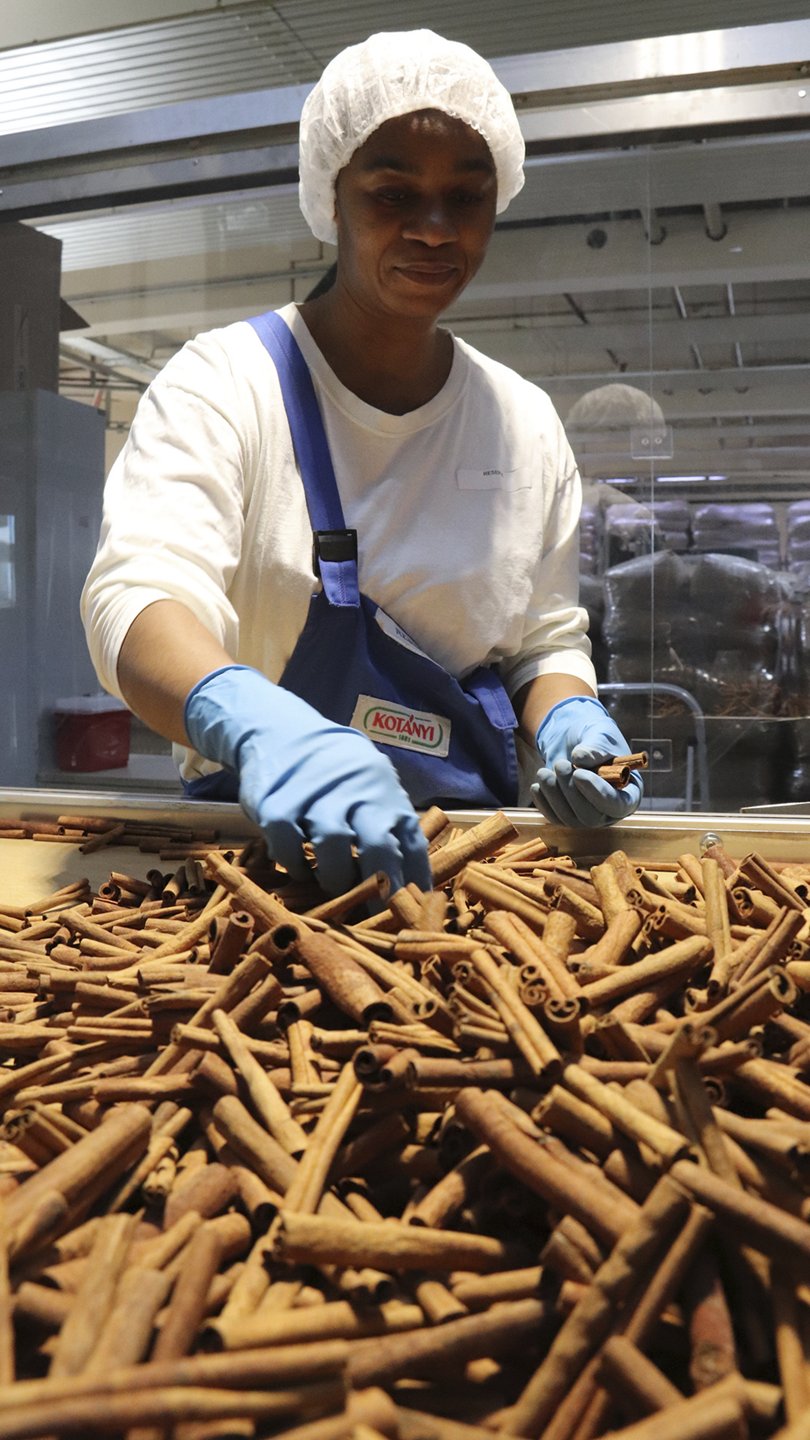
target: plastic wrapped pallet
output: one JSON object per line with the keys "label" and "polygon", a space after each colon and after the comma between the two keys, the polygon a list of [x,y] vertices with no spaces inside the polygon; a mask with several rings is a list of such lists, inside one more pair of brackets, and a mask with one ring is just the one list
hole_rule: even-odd
{"label": "plastic wrapped pallet", "polygon": [[[685,791],[690,746],[696,744],[696,728],[689,704],[695,703],[706,719],[713,802],[734,810],[746,803],[764,803],[772,798],[779,771],[778,756],[783,740],[778,720],[781,694],[777,676],[779,653],[779,619],[785,596],[779,577],[767,567],[734,556],[715,553],[682,557],[663,552],[615,567],[606,573],[606,608],[604,634],[608,649],[608,681],[613,684],[677,686],[687,697],[660,690],[649,698],[633,694],[611,706],[624,734],[645,740],[652,735],[669,741],[673,767],[665,782],[680,795]],[[658,794],[664,777],[652,777],[649,792]]]}
{"label": "plastic wrapped pallet", "polygon": [[793,572],[799,571],[810,562],[810,502],[800,501],[787,506],[785,517],[786,531],[786,567]]}
{"label": "plastic wrapped pallet", "polygon": [[773,714],[776,706],[777,618],[785,594],[777,576],[766,567],[732,556],[715,554],[679,557],[664,552],[652,557],[640,557],[606,573],[606,608],[604,631],[609,653],[609,680],[616,682],[639,681],[650,678],[651,646],[654,675],[657,681],[678,684],[692,693],[706,714]]}
{"label": "plastic wrapped pallet", "polygon": [[579,533],[580,551],[580,575],[594,576],[599,572],[602,538],[601,513],[595,505],[584,502],[581,509]]}
{"label": "plastic wrapped pallet", "polygon": [[695,507],[692,523],[694,549],[700,551],[731,552],[738,555],[745,551],[745,557],[778,569],[781,558],[780,536],[774,506],[767,502],[742,504],[709,504]]}
{"label": "plastic wrapped pallet", "polygon": [[689,547],[691,535],[691,513],[689,505],[683,500],[663,501],[656,499],[653,506],[657,534],[660,538],[660,542],[665,548],[678,551],[684,551]]}
{"label": "plastic wrapped pallet", "polygon": [[694,557],[690,564],[689,611],[708,627],[708,636],[724,649],[731,648],[737,640],[743,645],[756,644],[762,639],[762,631],[772,634],[779,605],[784,600],[784,590],[779,578],[766,566],[733,555],[707,554]]}
{"label": "plastic wrapped pallet", "polygon": [[[672,619],[689,604],[689,571],[684,561],[673,554],[663,551],[653,555],[640,556],[609,569],[605,575],[605,635],[612,653],[621,649],[626,642],[650,644],[651,626],[659,638],[668,640]],[[654,594],[654,615],[652,603]]]}

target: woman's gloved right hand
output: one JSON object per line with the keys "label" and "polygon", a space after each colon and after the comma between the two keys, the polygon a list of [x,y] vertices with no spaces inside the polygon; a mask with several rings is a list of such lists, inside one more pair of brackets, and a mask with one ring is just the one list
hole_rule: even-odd
{"label": "woman's gloved right hand", "polygon": [[314,847],[320,884],[329,893],[340,894],[358,881],[351,847],[356,847],[363,878],[381,869],[389,875],[392,891],[412,881],[427,892],[432,883],[426,843],[413,807],[392,765],[361,732],[329,721],[306,702],[249,667],[234,665],[213,671],[196,684],[185,701],[185,726],[191,743],[200,754],[227,767],[238,775],[241,807],[263,830],[270,855],[299,880],[311,874],[302,850],[306,840]]}

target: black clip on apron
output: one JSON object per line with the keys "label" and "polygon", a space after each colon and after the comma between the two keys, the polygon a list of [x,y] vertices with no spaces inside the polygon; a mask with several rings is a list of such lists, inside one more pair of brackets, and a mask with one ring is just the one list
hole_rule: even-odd
{"label": "black clip on apron", "polygon": [[[331,457],[309,368],[288,326],[274,311],[249,320],[276,365],[313,532],[313,567],[323,586],[311,599],[307,621],[279,682],[334,722],[360,729],[389,757],[416,808],[435,803],[449,807],[494,807],[517,804],[518,778],[514,709],[494,669],[480,666],[461,683],[422,652],[391,618],[359,590],[356,533],[346,528]],[[191,784],[188,794],[213,798],[212,776]]]}

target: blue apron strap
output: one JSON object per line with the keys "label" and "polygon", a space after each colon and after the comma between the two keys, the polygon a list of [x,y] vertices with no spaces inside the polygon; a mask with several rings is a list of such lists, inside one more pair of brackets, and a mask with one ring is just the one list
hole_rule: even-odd
{"label": "blue apron strap", "polygon": [[249,320],[276,367],[304,490],[314,541],[314,564],[323,584],[324,594],[331,605],[358,607],[359,601],[356,533],[346,528],[328,443],[309,368],[289,328],[278,314],[271,311]]}

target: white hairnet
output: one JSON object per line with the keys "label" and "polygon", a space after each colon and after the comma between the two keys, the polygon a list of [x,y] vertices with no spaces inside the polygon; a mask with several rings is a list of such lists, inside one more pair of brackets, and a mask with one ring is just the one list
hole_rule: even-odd
{"label": "white hairnet", "polygon": [[524,184],[523,165],[525,146],[510,95],[486,60],[465,44],[447,40],[426,29],[399,32],[381,32],[339,53],[328,65],[304,103],[300,124],[300,205],[304,216],[317,239],[335,244],[337,236],[334,214],[336,176],[355,152],[384,122],[421,109],[437,109],[468,124],[482,135],[493,157],[497,179],[497,213],[502,212]]}

